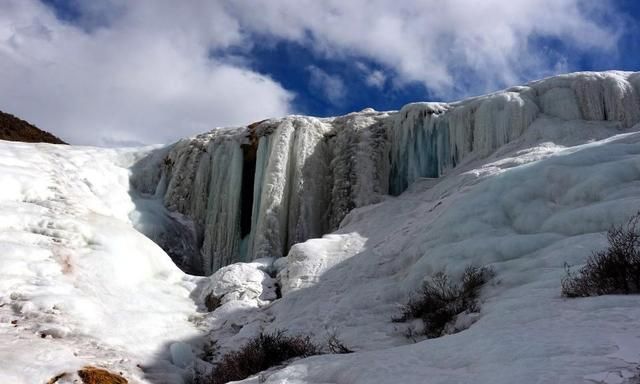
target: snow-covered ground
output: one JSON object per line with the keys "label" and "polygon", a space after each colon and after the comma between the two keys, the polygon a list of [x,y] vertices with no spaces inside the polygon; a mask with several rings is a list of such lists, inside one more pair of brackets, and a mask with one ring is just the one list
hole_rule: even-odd
{"label": "snow-covered ground", "polygon": [[[640,207],[640,126],[604,139],[591,141],[589,137],[604,137],[618,132],[591,124],[540,121],[526,137],[504,149],[485,164],[470,164],[436,184],[430,179],[419,182],[404,194],[377,205],[353,211],[337,233],[294,246],[283,274],[285,297],[269,309],[273,317],[266,329],[282,329],[321,336],[334,331],[346,345],[363,352],[350,355],[321,356],[298,361],[268,377],[268,383],[574,383],[595,382],[618,383],[638,373],[640,362],[640,296],[616,296],[569,300],[560,296],[560,282],[564,274],[564,264],[580,265],[591,252],[607,245],[604,233],[611,224],[621,224]],[[424,278],[442,269],[457,277],[468,264],[493,266],[498,275],[484,293],[481,315],[477,322],[461,333],[413,343],[404,338],[405,329],[390,319],[399,313],[398,303],[404,303]],[[528,141],[546,134],[555,136],[555,144],[544,140],[533,146]],[[590,142],[568,148],[562,144],[579,141]]]}
{"label": "snow-covered ground", "polygon": [[[193,337],[198,332],[189,318],[197,310],[190,296],[197,282],[177,269],[165,252],[133,228],[129,215],[136,207],[129,194],[129,167],[144,151],[98,149],[41,144],[0,142],[0,383],[43,383],[63,372],[73,373],[84,365],[97,365],[124,372],[134,383],[146,375],[138,366],[155,365],[167,358],[167,342]],[[160,376],[170,377],[172,369],[168,368]],[[74,376],[58,382],[72,381]]]}
{"label": "snow-covered ground", "polygon": [[[640,296],[610,296],[581,299],[561,298],[560,289],[565,263],[579,267],[592,252],[606,246],[605,231],[613,224],[623,223],[640,208],[640,124],[579,120],[562,108],[553,115],[542,110],[523,131],[490,154],[475,156],[471,153],[437,179],[417,178],[402,195],[350,211],[336,232],[294,245],[286,258],[226,266],[209,278],[188,276],[175,267],[165,252],[135,229],[146,225],[142,212],[150,209],[130,187],[131,168],[153,149],[118,150],[0,142],[0,383],[42,383],[61,372],[73,372],[83,365],[96,365],[121,373],[133,383],[181,383],[191,370],[209,367],[197,357],[206,349],[214,354],[235,348],[261,331],[287,330],[291,334],[309,334],[320,344],[332,333],[357,352],[349,355],[325,355],[299,360],[245,381],[255,383],[515,383],[629,383],[640,367]],[[443,269],[455,279],[470,264],[493,267],[497,275],[483,291],[481,313],[469,328],[459,333],[429,340],[405,338],[409,325],[390,321],[424,279]],[[220,299],[220,308],[208,313],[203,305],[210,293]],[[554,111],[563,93],[552,89],[550,99],[547,111]],[[276,299],[276,280],[281,284],[282,298]],[[204,340],[216,341],[214,346],[204,346]]]}

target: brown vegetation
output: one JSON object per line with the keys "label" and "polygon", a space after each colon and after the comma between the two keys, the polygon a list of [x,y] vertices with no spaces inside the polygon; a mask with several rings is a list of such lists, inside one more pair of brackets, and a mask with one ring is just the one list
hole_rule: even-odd
{"label": "brown vegetation", "polygon": [[492,268],[488,267],[479,268],[474,266],[469,266],[465,270],[460,284],[456,284],[443,272],[438,272],[430,279],[424,282],[419,292],[404,305],[402,315],[392,320],[399,322],[403,322],[414,319],[421,319],[424,323],[424,335],[428,338],[436,338],[442,336],[446,333],[447,326],[453,323],[458,315],[465,313],[476,313],[480,311],[479,295],[482,288],[495,274]]}
{"label": "brown vegetation", "polygon": [[282,364],[294,358],[301,358],[322,354],[321,348],[313,343],[309,336],[286,336],[283,331],[277,331],[271,334],[261,334],[247,343],[239,350],[226,354],[218,364],[211,376],[196,378],[196,384],[222,384],[231,381],[241,380],[272,367]]}
{"label": "brown vegetation", "polygon": [[640,212],[632,217],[625,225],[611,227],[607,233],[607,237],[609,245],[607,249],[596,252],[588,258],[585,266],[576,274],[572,273],[567,265],[567,275],[562,282],[562,294],[567,297],[583,297],[616,294],[640,294]]}

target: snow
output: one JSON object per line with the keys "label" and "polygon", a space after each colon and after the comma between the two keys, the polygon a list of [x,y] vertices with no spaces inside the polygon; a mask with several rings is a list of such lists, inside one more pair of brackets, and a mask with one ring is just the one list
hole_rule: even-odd
{"label": "snow", "polygon": [[[604,232],[612,223],[621,223],[640,207],[640,125],[627,133],[568,148],[546,142],[523,150],[514,144],[511,151],[479,167],[473,166],[426,188],[410,191],[393,200],[354,212],[350,221],[336,233],[295,246],[281,273],[293,289],[283,290],[284,297],[269,309],[275,318],[263,326],[268,330],[281,329],[314,335],[321,343],[328,329],[335,330],[346,345],[363,352],[345,356],[324,356],[296,361],[268,377],[266,383],[378,383],[399,382],[472,383],[554,382],[581,383],[599,377],[613,377],[618,371],[637,372],[640,356],[629,352],[638,350],[640,333],[634,323],[640,314],[638,297],[605,297],[575,300],[560,298],[560,282],[564,274],[564,262],[579,266],[591,252],[605,246]],[[403,336],[404,329],[390,320],[423,279],[442,269],[456,277],[470,264],[494,266],[498,277],[484,293],[480,318],[465,332],[413,344]],[[345,245],[339,256],[331,252],[340,240]],[[332,265],[310,274],[311,265]],[[584,131],[594,128],[584,123]]]}
{"label": "snow", "polygon": [[157,245],[134,229],[128,214],[136,208],[129,194],[129,165],[142,155],[140,150],[113,150],[49,145],[0,142],[0,184],[10,186],[0,198],[0,269],[2,276],[0,283],[0,382],[17,383],[46,382],[57,374],[75,371],[84,365],[101,365],[117,371],[126,371],[134,381],[145,374],[135,366],[160,361],[167,353],[163,344],[172,338],[179,340],[199,333],[189,318],[195,311],[196,305],[189,297],[196,281],[181,272]]}
{"label": "snow", "polygon": [[237,263],[221,268],[208,278],[206,283],[200,294],[200,302],[205,303],[207,296],[212,295],[219,300],[221,305],[231,301],[250,301],[255,300],[260,304],[276,299],[276,294],[275,281],[263,269],[268,269],[271,264],[271,260],[260,260],[250,263]]}
{"label": "snow", "polygon": [[189,344],[182,342],[176,342],[171,344],[169,348],[171,356],[171,360],[173,364],[181,368],[185,368],[191,364],[196,357],[191,346]]}
{"label": "snow", "polygon": [[[0,142],[0,345],[0,382],[19,383],[45,382],[56,375],[91,364],[122,373],[133,383],[188,383],[191,373],[211,370],[211,362],[263,331],[287,330],[289,334],[307,334],[320,344],[333,334],[357,353],[299,359],[244,381],[248,383],[511,383],[516,382],[631,383],[640,365],[640,296],[624,296],[566,299],[559,294],[565,263],[579,267],[592,252],[606,246],[605,230],[640,210],[640,77],[632,72],[566,74],[457,103],[418,103],[388,114],[370,110],[335,118],[289,117],[265,121],[248,128],[219,129],[163,148],[109,149]],[[430,340],[405,338],[408,328],[420,326],[390,321],[425,279],[442,269],[456,280],[468,264],[493,267],[497,276],[482,290],[480,314],[457,319],[461,332]],[[184,274],[152,239],[170,251],[174,260],[192,262],[212,276],[197,277]],[[255,151],[255,173],[251,187],[243,183],[248,151]],[[251,209],[250,232],[242,225],[242,211]],[[206,297],[217,297],[220,306],[209,312]],[[242,201],[246,188],[253,188],[252,201]]]}

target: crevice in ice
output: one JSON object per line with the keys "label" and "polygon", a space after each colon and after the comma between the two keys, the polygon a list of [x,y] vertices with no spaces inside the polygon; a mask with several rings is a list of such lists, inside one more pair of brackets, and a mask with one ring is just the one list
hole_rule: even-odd
{"label": "crevice in ice", "polygon": [[262,121],[248,126],[248,143],[241,144],[243,155],[242,184],[241,189],[241,207],[240,211],[241,215],[240,232],[241,238],[244,238],[250,234],[251,230],[252,222],[251,218],[252,214],[254,196],[256,169],[258,142],[258,138],[254,130]]}

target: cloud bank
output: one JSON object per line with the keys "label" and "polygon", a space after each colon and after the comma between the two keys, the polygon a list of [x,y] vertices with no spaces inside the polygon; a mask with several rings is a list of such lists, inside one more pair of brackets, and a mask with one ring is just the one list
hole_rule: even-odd
{"label": "cloud bank", "polygon": [[197,14],[198,8],[176,9],[135,2],[111,5],[108,10],[119,10],[111,20],[98,19],[104,26],[94,24],[98,14],[87,12],[87,20],[81,20],[79,25],[66,23],[57,19],[51,9],[31,0],[11,0],[0,3],[0,109],[13,113],[51,131],[72,143],[116,146],[129,144],[166,142],[221,126],[243,124],[268,117],[279,116],[290,112],[291,94],[267,76],[256,73],[236,63],[230,64],[209,57],[209,50],[242,42],[237,24],[220,12],[211,11],[209,20],[200,24],[193,22],[206,19]]}
{"label": "cloud bank", "polygon": [[[293,94],[267,75],[251,70],[251,47],[262,42],[286,41],[298,43],[319,55],[350,65],[363,58],[377,65],[364,76],[373,93],[389,83],[398,88],[415,81],[424,85],[432,94],[442,98],[477,93],[566,70],[568,52],[549,49],[560,42],[573,50],[614,54],[624,24],[609,1],[588,2],[577,0],[415,0],[397,1],[375,0],[234,0],[178,2],[166,0],[110,1],[94,2],[68,0],[76,13],[74,19],[66,22],[38,0],[4,0],[0,5],[0,109],[19,115],[73,143],[108,145],[165,142],[220,126],[244,124],[267,117],[294,112]],[[338,104],[346,93],[338,75],[311,65],[309,88]]]}
{"label": "cloud bank", "polygon": [[526,77],[545,75],[563,68],[565,58],[531,43],[543,38],[568,44],[576,50],[597,50],[611,54],[615,51],[617,41],[624,24],[610,1],[550,0],[410,0],[400,1],[378,0],[330,0],[324,1],[302,0],[258,1],[240,0],[231,3],[232,12],[241,23],[260,33],[305,44],[326,56],[347,58],[353,56],[361,56],[379,63],[393,72],[397,84],[415,81],[421,82],[436,94],[450,95],[457,79],[479,83],[464,86],[483,90],[506,84],[514,84]]}

